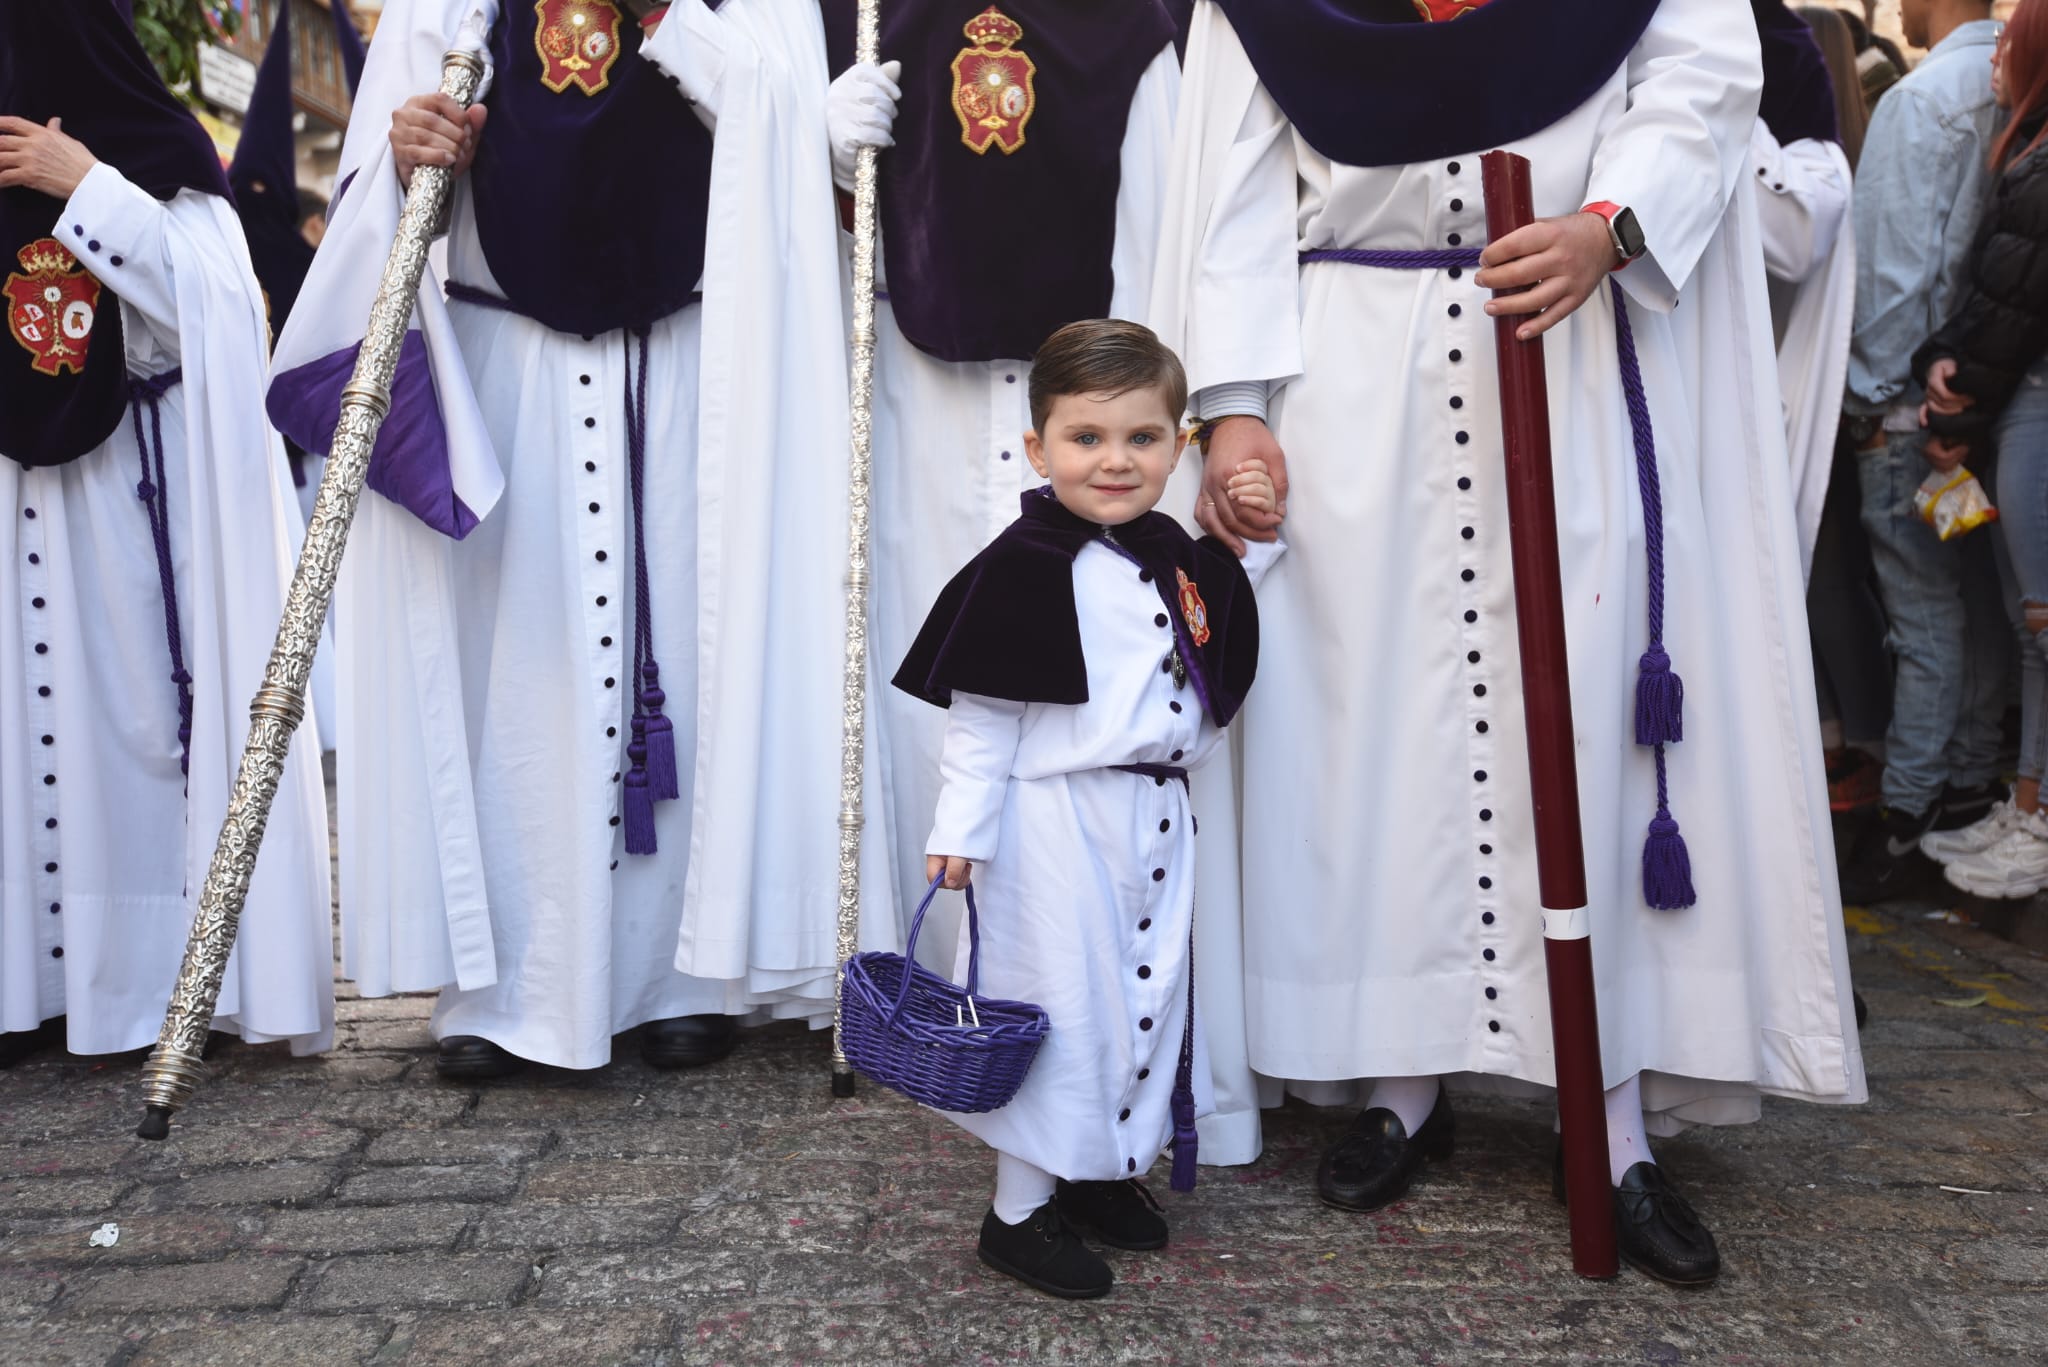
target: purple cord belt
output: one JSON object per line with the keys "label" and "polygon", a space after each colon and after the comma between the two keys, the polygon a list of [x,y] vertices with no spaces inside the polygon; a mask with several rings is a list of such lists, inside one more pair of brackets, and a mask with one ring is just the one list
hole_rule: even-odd
{"label": "purple cord belt", "polygon": [[[1650,414],[1631,326],[1620,281],[1609,278],[1609,287],[1616,330],[1620,379],[1632,436],[1643,520],[1647,569],[1648,645],[1639,660],[1634,719],[1636,743],[1653,750],[1658,804],[1649,826],[1642,857],[1643,894],[1649,907],[1674,911],[1696,903],[1688,851],[1670,810],[1666,746],[1682,739],[1683,685],[1664,646],[1665,581],[1661,492]],[[1447,270],[1453,278],[1480,264],[1480,248],[1404,251],[1362,249],[1325,249],[1300,253],[1301,264],[1325,262],[1401,270]]]}
{"label": "purple cord belt", "polygon": [[[1194,943],[1191,915],[1189,946],[1187,1003],[1174,1085],[1169,1102],[1173,1125],[1171,1190],[1186,1192],[1195,1189],[1198,1144],[1192,1083],[1194,1056],[1193,1033],[1195,1004]],[[1183,766],[1147,762],[1109,766],[1116,771],[1152,778],[1161,785],[1170,780],[1178,781],[1185,791],[1191,791],[1187,771]]]}
{"label": "purple cord belt", "polygon": [[[624,403],[628,450],[628,476],[634,557],[634,699],[622,800],[625,851],[636,856],[658,852],[653,809],[656,802],[678,798],[680,790],[672,723],[664,714],[665,695],[659,684],[659,666],[655,656],[644,518],[644,480],[648,438],[647,397],[651,327],[626,329]],[[477,287],[451,281],[445,286],[450,299],[527,317],[507,299]]]}
{"label": "purple cord belt", "polygon": [[[149,519],[159,573],[172,682],[176,688],[179,723],[177,731],[181,749],[180,771],[188,777],[193,713],[192,679],[183,656],[182,635],[170,542],[169,511],[160,404],[167,391],[182,381],[181,366],[151,377],[130,377],[130,405],[142,474],[136,490]],[[144,421],[145,407],[150,418],[146,431]]]}

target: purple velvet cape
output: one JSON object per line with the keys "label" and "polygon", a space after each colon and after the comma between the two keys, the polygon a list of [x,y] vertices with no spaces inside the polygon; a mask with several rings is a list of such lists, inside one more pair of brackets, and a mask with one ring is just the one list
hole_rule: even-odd
{"label": "purple velvet cape", "polygon": [[257,277],[265,293],[273,340],[282,331],[312,263],[315,249],[300,234],[293,130],[292,55],[288,0],[278,0],[275,21],[227,175]]}
{"label": "purple velvet cape", "polygon": [[1498,148],[1540,132],[1582,105],[1621,67],[1653,16],[1658,0],[1497,0],[1452,22],[1424,23],[1409,0],[1219,0],[1265,88],[1311,146],[1334,162],[1357,167],[1399,165]]}
{"label": "purple velvet cape", "polygon": [[[1159,0],[998,0],[998,7],[1024,30],[1016,49],[1034,62],[1036,105],[1014,154],[993,146],[980,155],[965,145],[953,103],[953,59],[972,45],[962,30],[991,0],[892,0],[882,7],[881,57],[902,62],[902,97],[893,129],[895,145],[880,157],[880,210],[889,296],[896,323],[910,341],[928,354],[953,363],[1028,358],[1060,326],[1108,313],[1114,286],[1112,263],[1124,136],[1138,80],[1174,37],[1174,22]],[[855,0],[821,0],[832,71],[852,65]]]}
{"label": "purple velvet cape", "polygon": [[[946,585],[893,680],[894,686],[941,707],[950,706],[955,690],[1014,702],[1077,705],[1088,702],[1087,678],[1072,579],[1072,563],[1086,544],[1103,538],[1105,529],[1064,509],[1047,486],[1021,495],[1022,514]],[[1241,705],[1257,673],[1259,622],[1252,587],[1237,556],[1212,536],[1194,540],[1174,519],[1153,511],[1113,529],[1116,544],[1148,574],[1169,619],[1198,696],[1218,727],[1227,725]],[[1194,646],[1180,608],[1176,571],[1185,571],[1207,605],[1208,644]]]}
{"label": "purple velvet cape", "polygon": [[[211,141],[189,112],[166,90],[118,6],[106,0],[65,0],[64,4],[7,0],[0,4],[0,112],[41,124],[60,116],[66,132],[144,191],[165,202],[185,188],[226,197],[229,190]],[[125,417],[129,389],[118,299],[104,281],[84,370],[49,377],[32,369],[30,354],[0,329],[0,454],[28,467],[66,464],[99,446]],[[61,201],[19,186],[0,191],[0,277],[18,270],[18,249],[41,237],[86,240],[89,225],[60,222]]]}
{"label": "purple velvet cape", "polygon": [[366,59],[365,46],[349,12],[348,0],[330,0],[336,33],[337,45],[343,64],[348,88],[352,97],[359,87]]}
{"label": "purple velvet cape", "polygon": [[1780,0],[1751,0],[1762,48],[1764,82],[1759,115],[1781,146],[1804,139],[1840,141],[1832,83],[1824,58],[1809,27]]}
{"label": "purple velvet cape", "polygon": [[488,99],[489,117],[470,175],[478,236],[493,276],[511,308],[558,332],[585,334],[645,328],[693,302],[703,269],[712,159],[712,138],[666,74],[641,56],[642,30],[629,16],[621,20],[619,53],[604,89],[592,96],[574,83],[558,94],[542,85],[543,65],[534,41],[539,17],[531,0],[506,3],[490,40],[496,75]]}

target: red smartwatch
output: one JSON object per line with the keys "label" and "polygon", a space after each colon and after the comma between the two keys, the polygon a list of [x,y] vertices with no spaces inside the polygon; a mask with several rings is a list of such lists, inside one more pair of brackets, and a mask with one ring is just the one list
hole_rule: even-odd
{"label": "red smartwatch", "polygon": [[1645,253],[1646,241],[1634,213],[1631,209],[1606,201],[1597,201],[1585,205],[1581,211],[1596,214],[1606,223],[1612,245],[1618,259],[1612,270],[1618,272]]}

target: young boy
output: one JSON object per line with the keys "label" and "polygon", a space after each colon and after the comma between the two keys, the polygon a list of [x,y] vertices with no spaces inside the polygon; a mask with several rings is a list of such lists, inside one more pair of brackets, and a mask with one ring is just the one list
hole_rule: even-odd
{"label": "young boy", "polygon": [[[1049,485],[1022,495],[1022,515],[945,587],[894,683],[950,711],[927,875],[961,889],[980,863],[982,992],[1042,1004],[1054,1026],[1019,1094],[998,1112],[952,1117],[997,1150],[997,1189],[978,1244],[984,1263],[1064,1299],[1102,1296],[1114,1281],[1108,1266],[1072,1232],[1086,1227],[1112,1248],[1158,1249],[1168,1237],[1156,1203],[1138,1182],[1173,1136],[1175,1188],[1192,1187],[1196,1112],[1207,1104],[1207,1064],[1192,1008],[1193,845],[1186,772],[1212,749],[1254,680],[1258,622],[1250,584],[1278,554],[1278,544],[1252,544],[1243,563],[1214,538],[1197,541],[1155,507],[1186,443],[1177,426],[1188,396],[1180,361],[1144,326],[1096,319],[1063,327],[1039,350],[1030,380],[1027,458]],[[1240,507],[1268,514],[1278,501],[1264,466],[1247,461],[1225,492]]]}

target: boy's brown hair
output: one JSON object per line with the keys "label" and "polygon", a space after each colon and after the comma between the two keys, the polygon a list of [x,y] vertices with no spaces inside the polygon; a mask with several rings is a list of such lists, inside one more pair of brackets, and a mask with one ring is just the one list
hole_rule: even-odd
{"label": "boy's brown hair", "polygon": [[1182,362],[1150,329],[1135,323],[1108,318],[1073,322],[1054,333],[1038,351],[1029,380],[1029,403],[1033,428],[1042,431],[1055,400],[1062,396],[1100,394],[1115,396],[1143,388],[1162,388],[1173,425],[1180,422],[1188,402],[1188,385]]}

